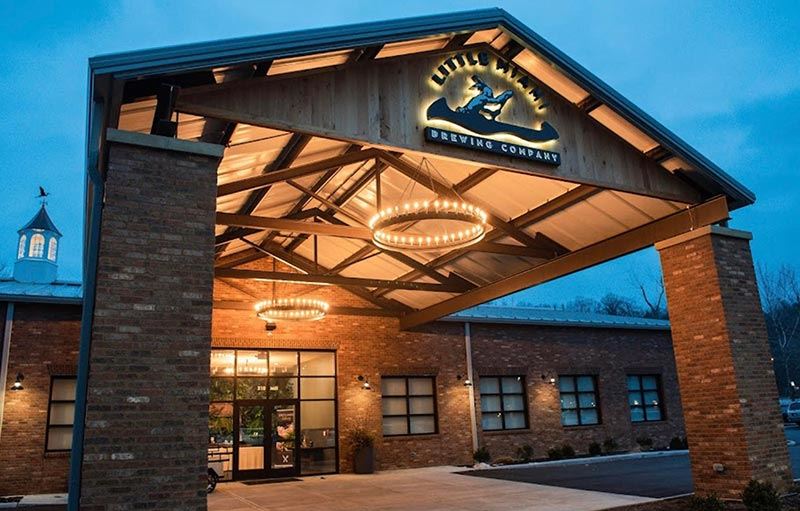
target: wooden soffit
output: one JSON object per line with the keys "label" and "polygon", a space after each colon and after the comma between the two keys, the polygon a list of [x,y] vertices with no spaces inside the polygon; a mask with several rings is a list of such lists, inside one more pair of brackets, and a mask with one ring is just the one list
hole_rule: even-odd
{"label": "wooden soffit", "polygon": [[[514,171],[689,203],[698,203],[702,197],[699,191],[671,173],[594,119],[521,68],[496,69],[497,54],[487,45],[459,51],[488,54],[488,65],[464,65],[450,72],[443,84],[437,84],[431,77],[454,52],[437,52],[419,56],[398,57],[344,65],[334,69],[256,78],[237,82],[183,89],[176,107],[181,112],[343,140],[390,149],[462,159]],[[453,109],[466,103],[477,92],[469,89],[475,74],[492,86],[497,96],[505,90],[514,90],[513,99],[506,104],[498,121],[525,125],[546,121],[556,129],[559,136],[556,141],[525,145],[559,153],[560,165],[554,165],[466,148],[427,141],[424,132],[431,123],[426,117],[427,107],[442,96]],[[531,84],[523,89],[518,80],[527,75]],[[534,83],[539,89],[538,100],[531,100]]]}

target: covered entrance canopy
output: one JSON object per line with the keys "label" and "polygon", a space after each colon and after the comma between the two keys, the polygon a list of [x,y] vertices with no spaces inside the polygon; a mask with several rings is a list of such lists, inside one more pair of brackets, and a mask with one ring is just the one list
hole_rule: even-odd
{"label": "covered entrance canopy", "polygon": [[[749,234],[723,227],[731,210],[753,203],[754,194],[503,10],[489,10],[298,32],[97,57],[90,61],[87,272],[70,489],[71,507],[99,508],[137,502],[155,509],[203,508],[207,440],[212,318],[226,311],[226,332],[256,321],[252,300],[222,301],[213,279],[339,286],[359,298],[331,305],[329,318],[303,333],[316,350],[325,335],[368,345],[371,352],[337,358],[336,399],[354,413],[340,413],[344,429],[380,418],[380,395],[362,393],[364,375],[405,377],[432,372],[427,366],[407,374],[384,372],[378,359],[387,352],[404,361],[438,343],[443,376],[435,385],[463,399],[441,413],[466,416],[471,403],[462,382],[463,337],[444,334],[432,320],[658,243],[661,253],[696,489],[734,498],[751,477],[787,484],[790,476],[749,247]],[[445,220],[472,218],[470,228],[435,235],[439,225],[405,213],[424,211]],[[375,227],[394,220],[390,237]],[[280,267],[256,264],[265,257],[281,263]],[[720,421],[728,425],[724,439],[718,435]]]}
{"label": "covered entrance canopy", "polygon": [[[725,220],[730,210],[753,202],[753,194],[591,74],[500,9],[262,37],[95,58],[95,96],[110,96],[107,126],[138,133],[176,133],[177,138],[226,146],[218,171],[216,250],[216,275],[231,278],[262,278],[342,285],[383,310],[402,316],[401,327],[408,328],[645,247],[691,229]],[[560,155],[560,165],[425,140],[425,127],[453,126],[427,120],[424,109],[441,94],[434,78],[450,71],[448,86],[458,94],[473,73],[482,72],[499,86],[516,87],[512,113],[501,118],[524,120],[523,102],[535,95],[536,122],[546,121],[560,133],[557,140],[539,144],[504,135],[499,138],[521,148],[545,148]],[[382,250],[373,245],[367,223],[378,207],[376,180],[380,175],[382,207],[412,199],[461,198],[488,211],[488,232],[483,241],[468,248],[410,253]],[[241,272],[235,267],[271,254],[309,277]],[[488,56],[489,65],[472,64],[481,54]],[[469,129],[458,129],[456,133],[474,135]],[[314,265],[315,235],[318,257]]]}

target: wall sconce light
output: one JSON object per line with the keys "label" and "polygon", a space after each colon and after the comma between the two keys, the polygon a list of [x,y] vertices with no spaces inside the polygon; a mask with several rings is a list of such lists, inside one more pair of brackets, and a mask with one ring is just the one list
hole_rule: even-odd
{"label": "wall sconce light", "polygon": [[10,390],[15,391],[19,391],[24,389],[22,382],[24,379],[24,374],[22,373],[17,373],[15,381],[16,382],[12,385]]}
{"label": "wall sconce light", "polygon": [[371,385],[368,381],[365,376],[361,375],[357,375],[357,381],[361,382],[362,389],[367,390],[371,390]]}
{"label": "wall sconce light", "polygon": [[556,377],[552,373],[546,374],[542,373],[544,374],[541,374],[541,378],[543,382],[546,382],[553,386],[555,386],[557,381]]}
{"label": "wall sconce light", "polygon": [[[463,385],[466,387],[471,387],[473,386],[473,382],[468,378],[466,378],[465,380],[464,378]],[[461,381],[464,377],[461,375],[457,375],[456,378],[457,380]]]}

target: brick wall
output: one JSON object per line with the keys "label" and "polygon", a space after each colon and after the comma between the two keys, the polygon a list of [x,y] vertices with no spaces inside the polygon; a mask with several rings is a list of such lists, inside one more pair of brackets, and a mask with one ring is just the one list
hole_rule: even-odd
{"label": "brick wall", "polygon": [[[380,469],[471,463],[472,447],[468,390],[457,376],[466,374],[463,324],[439,322],[411,332],[399,332],[396,319],[370,316],[329,316],[318,322],[281,324],[273,334],[266,335],[263,323],[251,310],[213,310],[213,334],[215,347],[307,348],[337,349],[341,471],[350,471],[351,463],[346,437],[357,426],[367,427],[378,438],[377,453]],[[669,332],[578,328],[472,324],[473,359],[476,374],[526,375],[530,430],[512,432],[488,432],[480,436],[495,457],[513,455],[517,447],[528,444],[534,447],[536,457],[545,456],[548,448],[568,442],[579,452],[585,451],[589,443],[612,437],[625,449],[636,448],[636,437],[651,437],[657,446],[666,446],[674,435],[683,436],[683,425]],[[435,435],[381,438],[380,375],[436,375],[439,433]],[[543,372],[598,374],[603,423],[598,426],[563,428],[560,422],[560,406],[557,389],[540,380]],[[630,372],[657,373],[663,376],[666,421],[632,425],[627,400],[626,375]],[[271,283],[216,279],[214,299],[252,302],[271,296]],[[372,307],[356,296],[333,286],[315,287],[281,284],[276,287],[280,295],[317,297],[339,306]],[[271,269],[272,263],[265,259],[243,266],[254,269]],[[365,375],[373,385],[373,391],[362,390],[356,376]],[[475,388],[478,411],[480,407],[477,380]],[[278,264],[279,271],[290,270]]]}
{"label": "brick wall", "polygon": [[[673,338],[696,491],[700,493],[715,493],[723,497],[735,498],[751,478],[768,480],[785,489],[791,482],[788,455],[777,400],[777,391],[749,246],[749,241],[738,234],[712,234],[706,230],[666,243],[659,247],[672,325]],[[714,463],[721,463],[726,470],[722,473],[714,472]]]}
{"label": "brick wall", "polygon": [[[75,375],[80,325],[80,306],[72,305],[37,304],[15,304],[11,341],[9,355],[2,429],[0,433],[0,465],[3,469],[0,479],[0,495],[11,495],[66,492],[69,457],[68,453],[45,453],[45,440],[51,375]],[[14,391],[9,390],[19,372],[24,374],[24,391]]]}
{"label": "brick wall", "polygon": [[106,203],[103,211],[92,339],[82,475],[81,509],[117,509],[134,507],[170,510],[207,508],[205,487],[208,405],[210,328],[213,270],[214,222],[217,158],[111,143],[106,186]]}
{"label": "brick wall", "polygon": [[[683,419],[669,331],[476,324],[471,325],[475,381],[476,409],[480,411],[479,375],[491,376],[502,375],[525,377],[529,430],[482,432],[478,415],[478,423],[481,444],[488,448],[493,457],[513,456],[518,446],[531,445],[536,458],[545,457],[548,449],[568,443],[578,452],[586,452],[591,441],[601,443],[608,438],[613,438],[622,450],[638,449],[636,439],[642,437],[653,438],[655,448],[667,446],[673,436],[683,436]],[[601,425],[562,427],[558,387],[549,383],[549,377],[560,374],[580,374],[597,375]],[[656,422],[632,423],[627,398],[627,374],[661,374],[665,420]]]}

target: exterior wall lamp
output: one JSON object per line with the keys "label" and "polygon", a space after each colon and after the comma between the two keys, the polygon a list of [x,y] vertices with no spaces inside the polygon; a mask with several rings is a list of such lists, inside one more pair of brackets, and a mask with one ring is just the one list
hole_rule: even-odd
{"label": "exterior wall lamp", "polygon": [[[473,382],[468,378],[465,378],[463,382],[463,385],[466,387],[471,387],[473,386]],[[462,375],[458,375],[457,374],[456,379],[460,381],[463,377],[464,378]]]}
{"label": "exterior wall lamp", "polygon": [[356,379],[357,379],[357,381],[361,382],[361,385],[362,389],[367,390],[372,390],[371,385],[364,375],[358,375]]}
{"label": "exterior wall lamp", "polygon": [[555,386],[557,380],[554,374],[551,373],[545,374],[544,373],[540,375],[543,382],[546,382],[553,386]]}
{"label": "exterior wall lamp", "polygon": [[24,379],[24,374],[22,373],[17,373],[15,381],[10,390],[15,391],[20,391],[24,389],[22,382]]}

